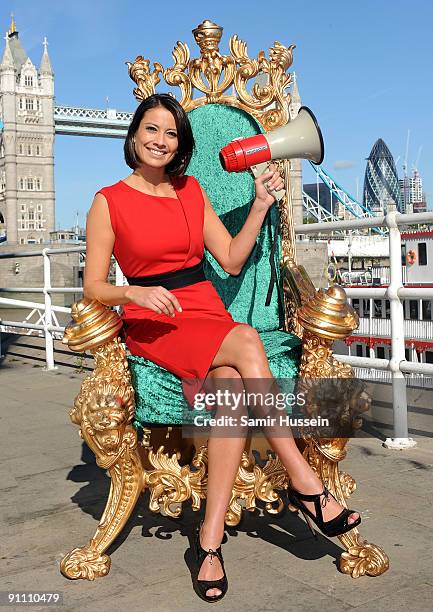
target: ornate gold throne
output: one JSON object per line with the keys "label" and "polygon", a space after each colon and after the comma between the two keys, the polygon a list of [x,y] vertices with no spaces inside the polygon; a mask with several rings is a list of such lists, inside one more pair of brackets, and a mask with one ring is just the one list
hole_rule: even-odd
{"label": "ornate gold throne", "polygon": [[[84,299],[72,307],[73,323],[66,328],[64,342],[75,352],[91,351],[95,359],[95,370],[84,381],[70,414],[72,421],[80,427],[80,436],[95,454],[98,466],[109,471],[111,482],[109,498],[95,534],[87,545],[72,550],[61,561],[60,570],[67,578],[92,580],[109,573],[111,561],[105,552],[122,530],[131,514],[141,493],[148,488],[150,495],[149,510],[179,517],[184,502],[191,500],[193,510],[198,511],[206,496],[207,466],[206,439],[196,435],[189,441],[181,436],[181,426],[144,427],[140,443],[134,421],[136,398],[127,357],[120,338],[122,322],[118,315],[98,302]],[[339,463],[345,456],[349,430],[360,426],[360,414],[368,405],[368,398],[354,377],[350,366],[340,363],[332,356],[332,341],[347,337],[358,324],[357,316],[347,302],[344,290],[338,286],[316,291],[302,266],[297,266],[290,186],[290,161],[284,160],[277,163],[285,181],[285,196],[278,204],[281,244],[279,274],[284,296],[283,329],[302,340],[302,354],[299,368],[300,386],[307,395],[307,414],[317,416],[322,409],[314,381],[326,379],[345,381],[344,391],[337,400],[332,400],[332,410],[349,428],[320,439],[317,430],[303,430],[300,444],[305,456],[325,484],[343,505],[356,487],[353,477],[339,470]],[[169,86],[181,88],[181,105],[188,112],[206,105],[222,105],[246,112],[264,132],[288,123],[292,75],[287,72],[292,62],[293,45],[288,48],[278,42],[270,49],[268,60],[262,50],[254,60],[248,57],[246,44],[235,35],[230,40],[230,54],[222,55],[219,50],[222,28],[206,20],[192,32],[200,49],[200,57],[192,60],[186,44],[178,42],[173,52],[174,65],[165,69],[157,62],[151,70],[149,61],[139,55],[133,63],[128,63],[129,73],[136,84],[134,95],[139,101],[152,94],[162,77]],[[266,511],[274,514],[282,511],[284,506],[282,496],[287,486],[287,475],[278,457],[267,451],[264,437],[248,437],[226,515],[226,524],[232,526],[239,524],[243,510],[255,510],[257,500],[264,502]],[[374,576],[385,572],[389,565],[387,556],[379,547],[363,540],[356,528],[339,538],[346,550],[340,557],[340,570],[355,577],[366,574]],[[260,74],[265,75],[265,85],[254,84],[248,91],[249,82]],[[252,454],[254,448],[265,458],[263,466],[256,463]]]}

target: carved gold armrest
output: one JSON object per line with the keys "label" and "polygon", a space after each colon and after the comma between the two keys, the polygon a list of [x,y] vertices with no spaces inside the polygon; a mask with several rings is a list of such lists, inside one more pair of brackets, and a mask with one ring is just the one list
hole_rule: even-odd
{"label": "carved gold armrest", "polygon": [[[73,422],[82,426],[84,419],[89,425],[88,431],[91,436],[86,441],[95,453],[100,454],[103,444],[96,432],[108,429],[124,429],[133,419],[135,407],[134,394],[125,351],[120,341],[119,334],[123,324],[119,316],[98,301],[84,298],[72,306],[72,322],[66,327],[63,342],[72,350],[78,352],[91,351],[95,360],[95,370],[84,380],[70,415]],[[82,435],[86,436],[87,429],[82,429]],[[109,422],[106,421],[110,413]]]}

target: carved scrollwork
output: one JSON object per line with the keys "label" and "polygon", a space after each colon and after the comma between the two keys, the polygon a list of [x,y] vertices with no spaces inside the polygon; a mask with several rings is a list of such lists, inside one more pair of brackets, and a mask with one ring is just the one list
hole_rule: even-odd
{"label": "carved scrollwork", "polygon": [[356,490],[356,483],[352,476],[345,472],[339,471],[339,479],[343,494],[346,499]]}
{"label": "carved scrollwork", "polygon": [[[180,88],[181,94],[180,103],[187,112],[204,104],[219,102],[232,105],[243,109],[252,114],[263,126],[267,131],[288,123],[289,117],[287,105],[290,101],[290,94],[286,91],[292,82],[292,75],[287,72],[292,63],[292,56],[295,45],[288,47],[277,41],[269,52],[269,60],[261,50],[256,59],[249,57],[246,44],[235,35],[231,37],[229,45],[231,54],[226,55],[220,54],[219,47],[223,29],[208,19],[192,31],[200,51],[200,57],[190,59],[190,52],[188,46],[182,42],[177,43],[172,53],[174,62],[172,67],[163,68],[160,63],[154,63],[154,70],[150,71],[150,61],[138,56],[134,62],[127,62],[130,77],[138,85],[134,90],[135,97],[140,100],[154,93],[161,73],[167,84]],[[254,83],[250,93],[247,88],[249,81],[260,74],[267,75],[267,84]],[[237,95],[232,95],[225,93],[232,85]],[[193,89],[205,95],[193,98]]]}
{"label": "carved scrollwork", "polygon": [[98,577],[102,577],[108,574],[110,569],[111,563],[110,557],[104,554],[100,554],[97,548],[92,545],[92,540],[89,545],[81,548],[76,548],[69,552],[62,560],[60,565],[61,573],[71,579],[82,579],[93,580]]}
{"label": "carved scrollwork", "polygon": [[288,482],[287,473],[279,459],[269,455],[263,468],[244,452],[241,461],[240,466],[233,487],[225,518],[225,524],[236,527],[241,518],[243,508],[247,511],[253,511],[256,507],[256,498],[266,503],[265,508],[268,513],[275,514],[282,511],[284,503],[278,491],[286,489]]}
{"label": "carved scrollwork", "polygon": [[[307,440],[304,455],[322,481],[341,504],[347,508],[346,499],[356,490],[356,484],[354,480],[349,474],[338,471],[338,463],[346,454],[345,447],[347,440],[335,438],[331,440]],[[339,563],[340,570],[356,579],[363,575],[377,576],[385,572],[389,567],[389,560],[385,552],[378,546],[361,539],[358,529],[354,528],[349,532],[340,536],[339,539],[346,548],[346,552],[342,553]]]}
{"label": "carved scrollwork", "polygon": [[265,60],[264,55],[260,56],[262,71],[269,74],[269,86],[275,93],[275,108],[266,110],[263,119],[266,129],[271,130],[279,126],[286,124],[289,120],[288,105],[290,101],[290,97],[285,94],[285,90],[292,84],[292,76],[286,73],[292,63],[294,44],[287,48],[276,40],[274,47],[270,47],[270,61]]}
{"label": "carved scrollwork", "polygon": [[254,494],[256,498],[266,502],[266,510],[271,514],[279,513],[283,509],[284,503],[277,491],[283,490],[287,488],[288,482],[287,472],[284,467],[279,458],[268,454],[267,461],[263,469],[256,465],[254,466],[255,480]]}
{"label": "carved scrollwork", "polygon": [[189,75],[194,88],[206,94],[206,103],[213,103],[218,102],[228,87],[232,84],[236,69],[234,58],[227,55],[221,55],[219,51],[219,44],[222,33],[222,28],[207,20],[193,31],[194,36],[201,52],[201,58],[191,60],[189,64]]}
{"label": "carved scrollwork", "polygon": [[260,52],[258,59],[252,59],[248,56],[247,45],[244,41],[240,40],[237,35],[233,35],[230,40],[229,45],[231,53],[236,63],[239,67],[234,77],[234,82],[237,93],[242,102],[251,108],[257,110],[270,104],[273,100],[274,92],[269,85],[260,86],[257,82],[253,85],[252,95],[248,93],[246,86],[247,82],[258,75],[261,69],[261,64],[260,60],[264,60],[264,53]]}
{"label": "carved scrollwork", "polygon": [[[225,523],[230,526],[236,526],[241,520],[243,505],[246,510],[251,511],[255,509],[255,478],[257,473],[254,465],[246,453],[243,452],[239,469],[235,479],[225,517]],[[243,504],[239,503],[242,499]]]}
{"label": "carved scrollwork", "polygon": [[155,87],[160,81],[159,75],[163,72],[163,67],[159,62],[155,62],[153,73],[150,69],[150,61],[142,56],[137,56],[134,62],[126,62],[130,77],[136,82],[137,86],[134,90],[133,93],[137,100],[141,101],[155,93]]}
{"label": "carved scrollwork", "polygon": [[380,575],[389,569],[389,559],[385,552],[377,545],[368,543],[367,541],[361,540],[359,533],[354,534],[350,533],[340,537],[341,542],[347,547],[347,551],[341,554],[339,566],[342,572],[348,574],[353,578],[357,578],[366,574],[370,576],[376,576]]}
{"label": "carved scrollwork", "polygon": [[193,460],[193,465],[199,469],[192,471],[188,465],[184,466],[179,466],[180,453],[175,453],[170,456],[164,452],[164,446],[160,446],[157,452],[149,449],[148,459],[155,469],[144,473],[144,487],[148,487],[150,492],[149,509],[154,512],[162,511],[167,515],[175,518],[180,515],[183,502],[191,498],[194,511],[200,508],[201,500],[205,498],[206,469],[207,463],[204,448],[200,449]]}
{"label": "carved scrollwork", "polygon": [[301,376],[307,378],[353,378],[353,371],[349,364],[338,362],[332,355],[331,345],[335,340],[347,337],[359,325],[359,320],[354,310],[348,305],[344,289],[335,285],[326,291],[320,290],[303,304],[298,313],[298,318],[305,331],[303,335],[303,352],[301,364]]}
{"label": "carved scrollwork", "polygon": [[[166,515],[176,518],[181,514],[183,502],[192,499],[192,510],[200,510],[202,500],[206,498],[207,480],[207,447],[202,445],[196,453],[192,462],[195,470],[191,470],[189,466],[181,466],[179,463],[180,453],[173,453],[170,457],[161,446],[156,453],[150,447],[148,458],[154,469],[144,473],[143,487],[148,487],[150,492],[149,509],[154,512],[162,511]],[[247,510],[251,511],[255,509],[255,500],[260,499],[266,503],[266,510],[270,513],[276,513],[281,511],[284,504],[277,490],[287,489],[287,473],[278,458],[269,457],[263,468],[256,464],[244,451],[234,483],[225,518],[226,525],[235,526],[240,522],[243,507]]]}
{"label": "carved scrollwork", "polygon": [[189,48],[186,44],[179,41],[174,49],[172,54],[174,61],[173,67],[165,69],[163,73],[163,76],[168,85],[179,87],[181,92],[181,98],[179,102],[186,112],[190,109],[192,98],[192,85],[191,81],[185,73],[185,70],[189,64],[190,54]]}

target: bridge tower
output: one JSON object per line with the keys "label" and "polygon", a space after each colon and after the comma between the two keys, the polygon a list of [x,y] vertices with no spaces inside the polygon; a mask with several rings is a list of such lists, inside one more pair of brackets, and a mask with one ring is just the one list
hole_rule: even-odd
{"label": "bridge tower", "polygon": [[7,244],[28,244],[43,243],[49,241],[49,232],[55,230],[54,163],[54,77],[48,53],[46,37],[43,43],[43,51],[39,71],[27,55],[21,44],[13,17],[10,27],[5,37],[5,48],[0,67],[0,119],[3,124],[3,135],[0,153],[0,223],[3,216],[7,233]]}

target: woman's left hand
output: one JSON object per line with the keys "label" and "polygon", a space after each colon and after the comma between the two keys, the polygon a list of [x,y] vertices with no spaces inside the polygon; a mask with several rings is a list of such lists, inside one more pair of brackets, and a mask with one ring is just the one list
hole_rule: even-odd
{"label": "woman's left hand", "polygon": [[255,183],[256,197],[253,205],[255,209],[262,211],[262,210],[266,210],[272,205],[275,200],[274,196],[270,194],[268,190],[280,191],[284,186],[284,181],[276,168],[275,164],[270,164],[269,169],[265,172],[255,179]]}

